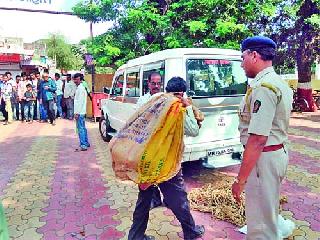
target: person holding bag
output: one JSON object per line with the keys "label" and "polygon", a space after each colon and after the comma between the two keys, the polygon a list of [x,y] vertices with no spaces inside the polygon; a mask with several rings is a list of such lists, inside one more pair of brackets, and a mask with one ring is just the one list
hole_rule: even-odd
{"label": "person holding bag", "polygon": [[[199,133],[199,127],[195,118],[192,107],[189,100],[183,96],[187,89],[187,87],[185,80],[179,77],[174,77],[169,80],[165,91],[178,102],[173,103],[168,111],[169,115],[178,111],[182,111],[182,116],[181,120],[177,114],[178,120],[175,124],[179,125],[180,124],[182,132],[180,133],[178,128],[173,138],[168,137],[162,144],[164,148],[168,144],[166,141],[172,141],[172,144],[168,153],[172,153],[173,148],[178,148],[176,152],[178,159],[167,159],[164,161],[179,161],[173,171],[173,176],[162,176],[166,180],[157,184],[163,194],[167,204],[167,207],[171,209],[181,224],[185,240],[193,240],[201,238],[205,231],[204,226],[195,225],[195,223],[191,213],[181,169],[181,163],[183,150],[184,146],[183,141],[183,135],[196,137]],[[128,240],[151,240],[155,239],[154,237],[145,235],[149,217],[150,206],[156,186],[149,183],[139,184],[139,193],[138,198],[133,216],[133,222],[130,230]],[[180,143],[177,138],[179,134],[182,142]],[[169,130],[169,135],[171,134],[171,130]],[[158,110],[154,109],[154,113]]]}

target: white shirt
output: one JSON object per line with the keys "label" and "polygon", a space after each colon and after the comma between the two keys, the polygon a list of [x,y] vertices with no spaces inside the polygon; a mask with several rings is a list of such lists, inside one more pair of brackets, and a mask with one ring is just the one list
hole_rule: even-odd
{"label": "white shirt", "polygon": [[64,98],[70,98],[68,97],[74,98],[77,87],[75,83],[71,80],[70,81],[65,83],[64,96]]}
{"label": "white shirt", "polygon": [[2,97],[4,101],[6,101],[10,100],[10,97],[11,99],[13,89],[12,86],[9,82],[5,82],[7,83],[4,83],[1,89],[1,97]]}
{"label": "white shirt", "polygon": [[85,88],[81,83],[77,88],[75,93],[74,104],[74,114],[76,114],[85,115],[86,113],[87,97],[87,93]]}
{"label": "white shirt", "polygon": [[138,101],[137,102],[137,108],[141,107],[143,105],[149,101],[151,99],[152,95],[151,96],[150,92],[149,92],[144,95],[139,97]]}
{"label": "white shirt", "polygon": [[27,90],[26,85],[26,81],[21,80],[18,84],[17,92],[18,94],[19,100],[22,100],[24,98],[24,94]]}
{"label": "white shirt", "polygon": [[17,84],[15,80],[11,79],[7,81],[10,85],[11,84],[12,87],[17,87]]}
{"label": "white shirt", "polygon": [[[187,108],[186,106],[186,111],[184,127],[184,134],[188,136],[195,137],[199,134],[199,127],[195,118],[193,111],[192,106],[188,106]],[[148,93],[140,97],[137,102],[137,108],[141,107],[143,105],[149,101],[152,97],[157,95],[158,94],[151,95],[149,91]]]}

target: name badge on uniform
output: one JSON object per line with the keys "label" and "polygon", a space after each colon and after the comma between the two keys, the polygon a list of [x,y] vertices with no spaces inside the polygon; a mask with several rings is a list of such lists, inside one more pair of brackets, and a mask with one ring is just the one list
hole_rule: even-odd
{"label": "name badge on uniform", "polygon": [[261,101],[257,100],[254,102],[253,113],[257,113],[259,110],[261,105]]}

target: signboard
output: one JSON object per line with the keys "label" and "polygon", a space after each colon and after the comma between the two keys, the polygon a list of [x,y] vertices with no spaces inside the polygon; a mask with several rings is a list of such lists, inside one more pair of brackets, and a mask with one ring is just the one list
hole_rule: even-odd
{"label": "signboard", "polygon": [[21,58],[19,54],[0,54],[0,62],[13,63],[20,63]]}
{"label": "signboard", "polygon": [[90,66],[94,65],[94,60],[92,55],[90,54],[85,54],[84,56],[85,60],[85,64],[88,66]]}
{"label": "signboard", "polygon": [[23,40],[22,38],[6,37],[0,37],[0,53],[21,53],[22,55],[23,49]]}
{"label": "signboard", "polygon": [[[90,1],[91,0],[83,0],[85,1],[79,0],[1,0],[0,3],[0,8],[5,9],[17,9],[17,10],[21,9],[35,11],[40,11],[61,12],[72,12],[72,9],[77,3],[82,2],[86,3]],[[100,2],[98,0],[93,0],[92,2],[96,3]]]}

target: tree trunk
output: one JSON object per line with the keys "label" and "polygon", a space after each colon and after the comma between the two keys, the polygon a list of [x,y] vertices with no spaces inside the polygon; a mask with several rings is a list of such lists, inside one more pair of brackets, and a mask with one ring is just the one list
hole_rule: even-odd
{"label": "tree trunk", "polygon": [[298,86],[297,91],[298,97],[304,98],[308,103],[309,107],[306,111],[312,112],[317,110],[312,96],[311,75],[311,67],[313,60],[312,43],[311,45],[312,39],[312,27],[307,23],[305,21],[306,18],[311,16],[314,12],[314,6],[312,0],[306,0],[301,6],[299,12],[300,18],[297,22],[299,27],[300,24],[302,34],[297,36],[298,42],[298,49],[296,50],[296,54],[298,73]]}
{"label": "tree trunk", "polygon": [[297,58],[298,78],[298,82],[297,93],[299,97],[304,98],[308,102],[309,108],[307,111],[312,112],[316,111],[316,109],[314,101],[312,96],[311,75],[311,58],[308,57],[308,51],[307,49],[299,48],[297,51]]}

